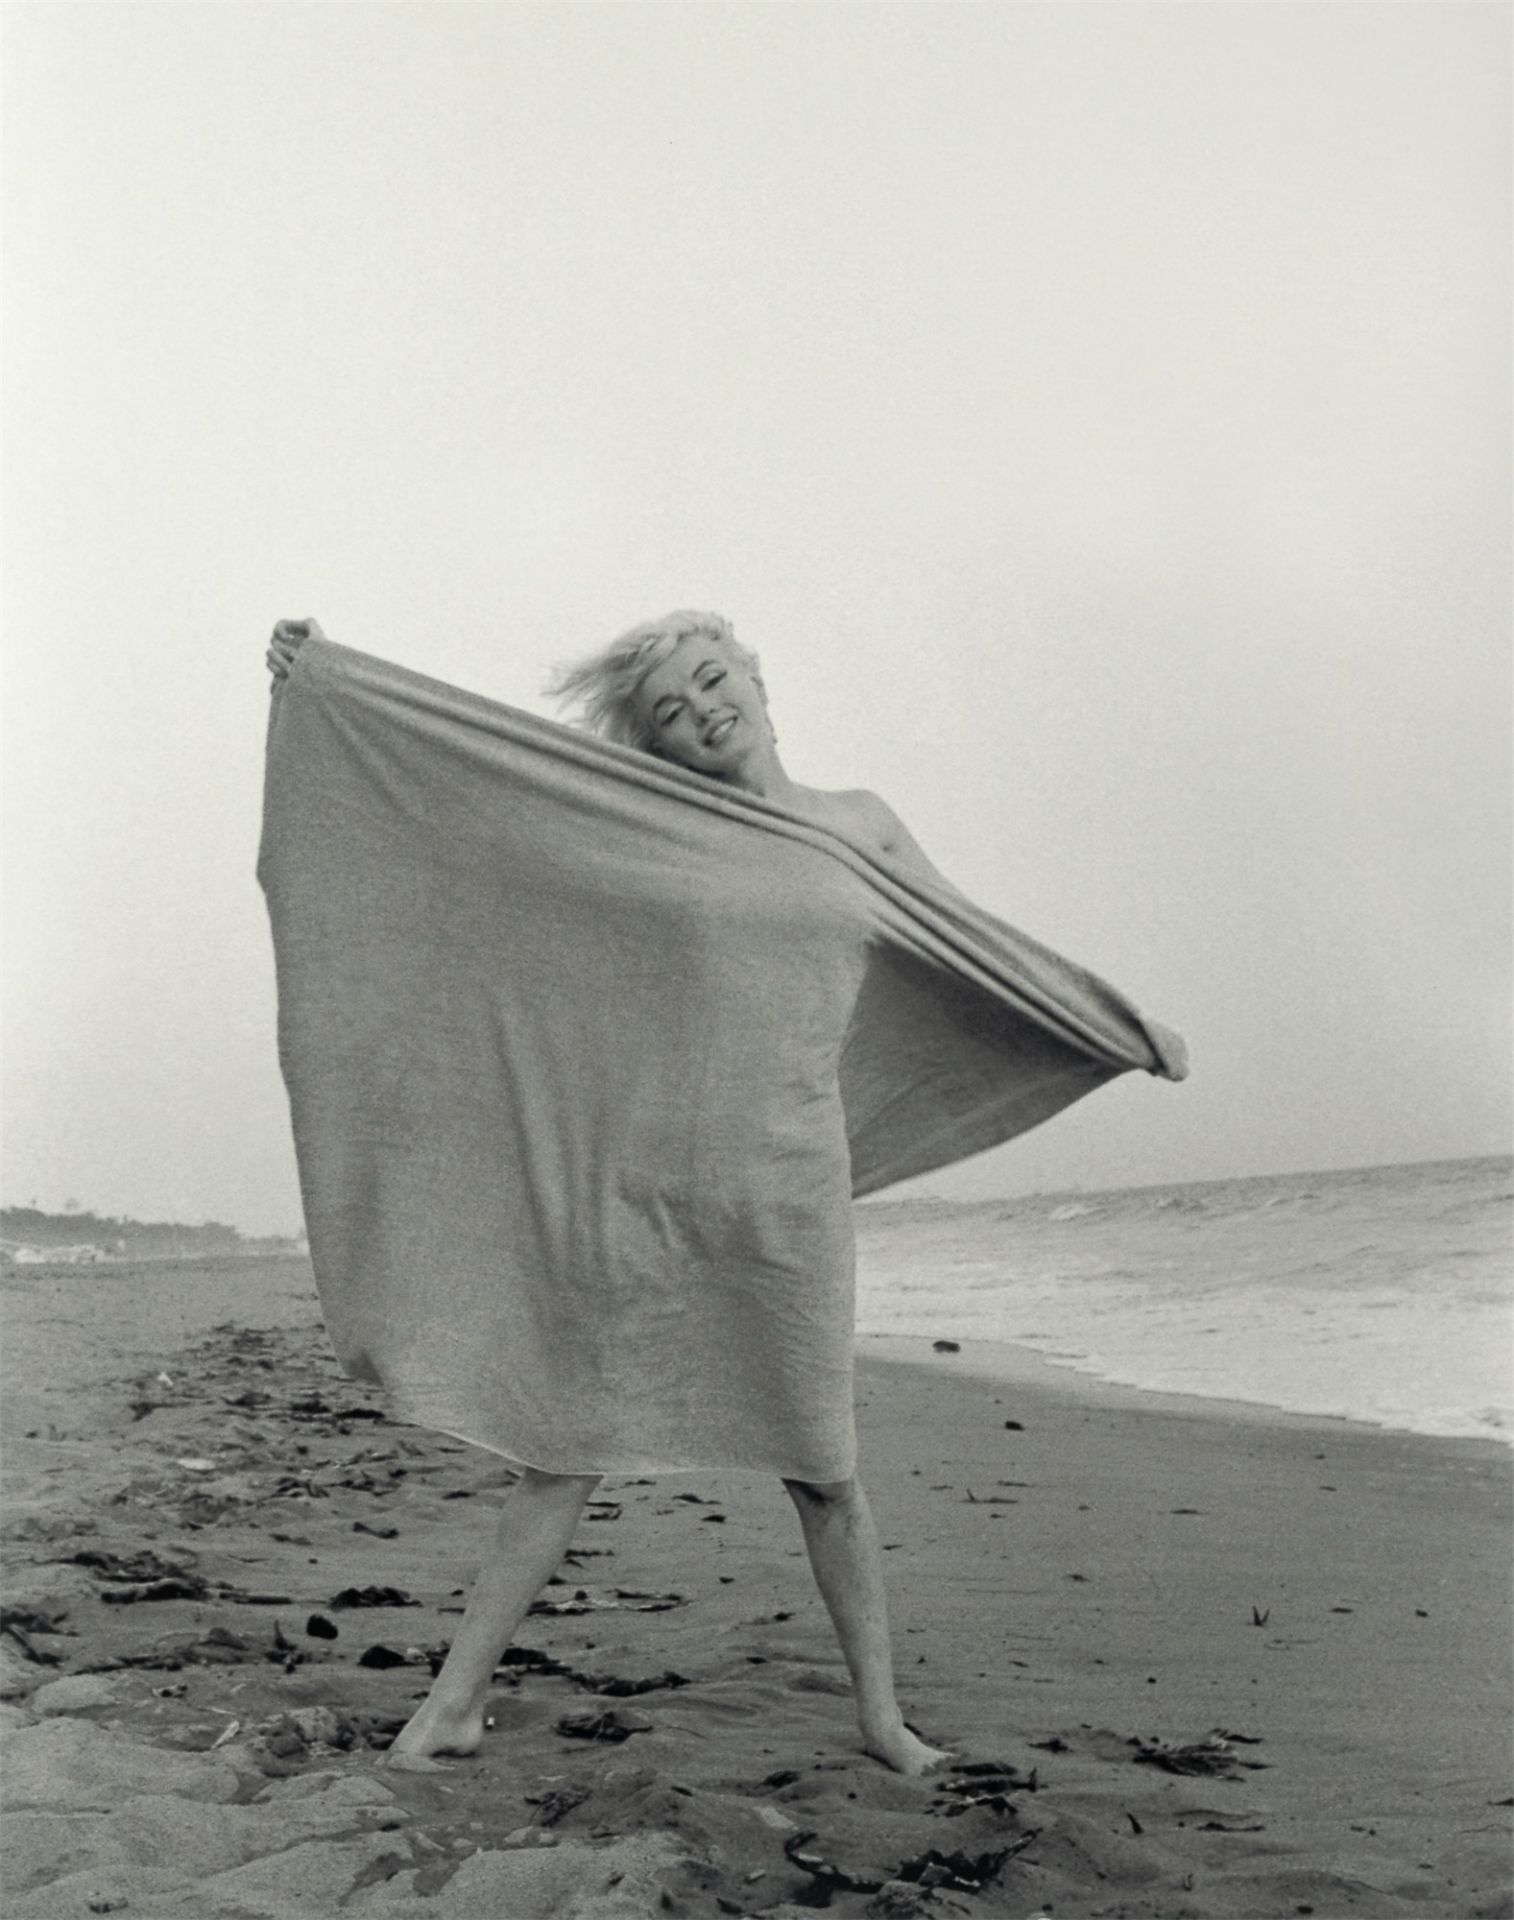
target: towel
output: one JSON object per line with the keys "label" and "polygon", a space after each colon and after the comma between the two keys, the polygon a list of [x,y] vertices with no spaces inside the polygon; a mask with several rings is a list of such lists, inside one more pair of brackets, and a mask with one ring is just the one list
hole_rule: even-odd
{"label": "towel", "polygon": [[852,1198],[999,1144],[1129,1069],[1182,1077],[1181,1041],[1143,1018],[1115,990],[938,884],[779,806],[653,757],[494,702],[352,649],[310,638],[271,703],[259,872],[271,919],[278,989],[278,1032],[314,1274],[335,1352],[350,1376],[385,1387],[399,1416],[549,1472],[593,1474],[737,1467],[823,1483],[854,1471]]}

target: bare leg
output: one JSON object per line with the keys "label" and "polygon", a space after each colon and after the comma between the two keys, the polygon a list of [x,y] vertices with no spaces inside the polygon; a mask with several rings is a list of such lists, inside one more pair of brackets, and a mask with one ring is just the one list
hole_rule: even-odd
{"label": "bare leg", "polygon": [[467,1754],[476,1750],[483,1737],[483,1702],[494,1670],[533,1600],[559,1566],[598,1476],[562,1476],[527,1469],[509,1494],[499,1516],[492,1546],[478,1573],[455,1639],[426,1699],[394,1741],[391,1753],[416,1758],[440,1753]]}
{"label": "bare leg", "polygon": [[865,1746],[875,1757],[904,1774],[916,1775],[948,1757],[917,1738],[904,1724],[895,1698],[890,1641],[879,1545],[868,1502],[860,1482],[854,1479],[835,1483],[783,1482],[799,1513],[812,1569],[836,1630],[853,1683]]}

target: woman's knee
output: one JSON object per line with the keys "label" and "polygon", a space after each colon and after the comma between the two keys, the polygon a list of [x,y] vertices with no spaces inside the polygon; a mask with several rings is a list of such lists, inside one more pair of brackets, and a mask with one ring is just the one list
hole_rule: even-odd
{"label": "woman's knee", "polygon": [[828,1482],[816,1482],[785,1478],[782,1483],[796,1505],[827,1508],[842,1504],[854,1497],[859,1486],[855,1476],[844,1480]]}
{"label": "woman's knee", "polygon": [[559,1474],[527,1466],[522,1471],[520,1486],[533,1493],[565,1499],[577,1498],[586,1501],[600,1483],[602,1476],[598,1474]]}

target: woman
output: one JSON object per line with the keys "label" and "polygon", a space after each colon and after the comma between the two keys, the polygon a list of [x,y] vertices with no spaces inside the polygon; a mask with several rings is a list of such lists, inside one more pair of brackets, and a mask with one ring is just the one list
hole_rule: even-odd
{"label": "woman", "polygon": [[[888,804],[868,790],[830,792],[801,785],[781,765],[756,657],[736,642],[728,623],[714,614],[678,613],[632,630],[610,647],[557,676],[556,695],[577,702],[593,730],[769,800],[917,868],[941,885],[941,879]],[[506,1499],[452,1646],[425,1702],[393,1742],[397,1756],[469,1755],[482,1741],[485,1697],[498,1664],[531,1603],[559,1567],[599,1476],[551,1474],[528,1467]],[[879,1541],[863,1485],[853,1477],[828,1483],[783,1482],[798,1512],[813,1574],[834,1624],[853,1684],[863,1741],[868,1753],[900,1772],[917,1775],[947,1758],[906,1727],[896,1700]],[[284,620],[275,626],[267,660],[276,680],[286,677],[300,643],[321,630],[314,620]]]}
{"label": "woman", "polygon": [[[635,629],[555,681],[605,747],[335,647],[312,621],[280,621],[268,657],[279,690],[262,861],[280,962],[281,1039],[324,1312],[349,1370],[404,1390],[406,1416],[493,1447],[521,1468],[433,1690],[393,1744],[399,1760],[476,1751],[490,1679],[532,1600],[557,1569],[602,1472],[732,1464],[779,1473],[797,1509],[815,1577],[847,1660],[866,1751],[911,1776],[946,1758],[904,1724],[896,1699],[878,1539],[855,1465],[851,1393],[852,1195],[993,1145],[1132,1066],[1181,1078],[1181,1048],[1103,984],[963,902],[875,793],[803,787],[781,765],[757,662],[716,615],[680,613]],[[476,1203],[470,1239],[446,1276],[441,1268],[461,1198]],[[362,947],[341,982],[324,969],[344,937]],[[435,1303],[446,1297],[470,1317],[462,1332]],[[671,765],[660,775],[628,747]]]}

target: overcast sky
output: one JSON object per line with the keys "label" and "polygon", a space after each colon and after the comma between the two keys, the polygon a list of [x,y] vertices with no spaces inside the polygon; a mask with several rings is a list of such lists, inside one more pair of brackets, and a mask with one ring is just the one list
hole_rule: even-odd
{"label": "overcast sky", "polygon": [[1195,1073],[1181,1088],[1130,1075],[1029,1137],[929,1184],[955,1194],[1150,1182],[1505,1151],[1509,1143],[1509,28],[1505,5],[1213,4],[137,4],[5,8],[6,1200],[289,1230],[299,1221],[264,908],[255,883],[268,632],[277,617],[315,614],[334,638],[538,712],[549,666],[673,605],[717,607],[761,654],[787,768],[805,783],[881,790],[956,882],[992,911],[1106,976],[1190,1040]]}

